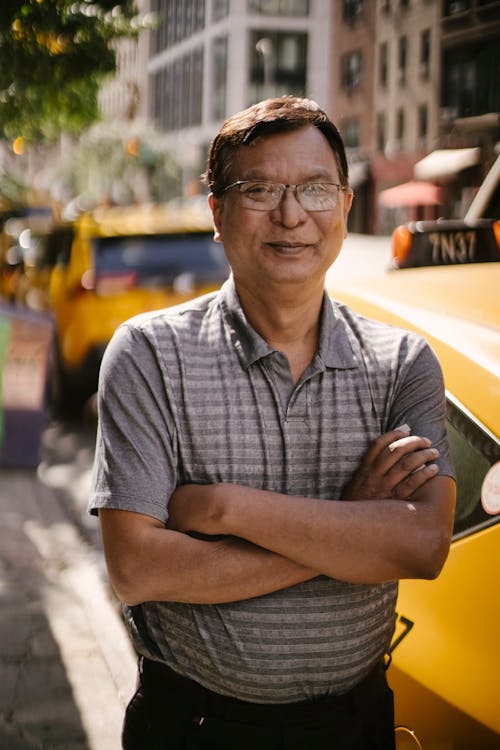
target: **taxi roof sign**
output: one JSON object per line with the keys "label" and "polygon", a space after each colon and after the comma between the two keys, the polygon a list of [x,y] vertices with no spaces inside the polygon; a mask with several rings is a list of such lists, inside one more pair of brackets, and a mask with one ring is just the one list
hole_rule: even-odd
{"label": "taxi roof sign", "polygon": [[473,221],[455,220],[422,221],[414,222],[397,227],[392,233],[392,264],[394,268],[411,268],[427,266],[456,265],[500,261],[500,222],[493,219],[480,219]]}

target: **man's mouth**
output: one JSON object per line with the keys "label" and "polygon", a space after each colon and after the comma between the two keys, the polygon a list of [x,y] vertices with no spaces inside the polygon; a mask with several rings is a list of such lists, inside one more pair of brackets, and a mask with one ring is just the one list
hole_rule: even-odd
{"label": "man's mouth", "polygon": [[286,254],[291,255],[300,253],[301,251],[310,247],[311,245],[308,243],[299,242],[279,241],[273,241],[271,242],[265,243],[274,250]]}

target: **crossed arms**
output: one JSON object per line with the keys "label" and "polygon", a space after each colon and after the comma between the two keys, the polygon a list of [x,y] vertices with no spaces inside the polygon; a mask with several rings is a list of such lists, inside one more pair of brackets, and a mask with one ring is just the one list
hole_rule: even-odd
{"label": "crossed arms", "polygon": [[[435,578],[440,571],[448,553],[453,522],[455,487],[452,478],[438,475],[437,466],[431,462],[439,456],[426,437],[410,436],[404,431],[392,431],[382,435],[372,443],[352,481],[341,498],[329,500],[297,497],[233,484],[185,485],[176,489],[170,500],[168,526],[150,516],[123,510],[101,509],[99,513],[105,554],[111,582],[119,598],[131,605],[150,600],[198,603],[221,603],[256,597],[306,581],[321,574],[356,583],[372,583],[403,578]],[[208,541],[190,536],[188,531],[225,535],[216,541]]]}

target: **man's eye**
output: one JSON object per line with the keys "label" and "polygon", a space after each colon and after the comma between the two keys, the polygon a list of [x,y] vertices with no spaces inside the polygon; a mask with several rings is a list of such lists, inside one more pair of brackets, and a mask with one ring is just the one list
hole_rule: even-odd
{"label": "man's eye", "polygon": [[254,183],[245,185],[243,190],[244,194],[257,198],[260,197],[265,197],[273,193],[273,186],[263,183]]}
{"label": "man's eye", "polygon": [[330,186],[320,183],[311,183],[304,186],[303,191],[306,195],[313,197],[320,197],[328,195],[330,192]]}

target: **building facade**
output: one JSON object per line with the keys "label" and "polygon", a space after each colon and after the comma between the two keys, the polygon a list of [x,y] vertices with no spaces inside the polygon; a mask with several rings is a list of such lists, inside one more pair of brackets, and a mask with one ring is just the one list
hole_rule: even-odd
{"label": "building facade", "polygon": [[[151,13],[156,20],[153,30],[139,39],[135,50],[124,51],[113,99],[109,94],[107,115],[143,117],[163,133],[183,169],[185,193],[200,191],[199,174],[204,171],[207,147],[225,117],[265,97],[289,93],[313,98],[328,112],[341,131],[347,146],[351,180],[356,196],[350,222],[351,230],[372,233],[387,233],[397,223],[414,218],[460,215],[494,156],[495,145],[499,140],[500,86],[500,0],[140,0],[141,11]],[[444,187],[445,205],[407,205],[384,207],[379,198],[385,189],[420,177],[420,172]],[[444,172],[438,153],[444,149],[457,151],[456,162]]]}
{"label": "building facade", "polygon": [[187,186],[194,186],[203,168],[208,145],[220,125],[228,115],[264,98],[284,94],[308,95],[326,105],[328,97],[329,66],[328,59],[332,3],[319,0],[151,0],[151,10],[158,19],[158,24],[150,39],[148,106],[149,117],[155,126],[167,134],[174,152],[182,162]]}
{"label": "building facade", "polygon": [[[335,120],[339,123],[350,152],[351,171],[356,197],[351,223],[356,230],[375,233],[389,232],[395,224],[410,220],[463,215],[477,186],[494,159],[496,145],[499,140],[500,80],[500,2],[496,0],[343,0],[334,4],[332,28],[332,64],[330,110]],[[416,179],[433,181],[441,187],[442,203],[405,203],[385,207],[379,198],[385,189]],[[447,161],[443,162],[443,148]]]}

